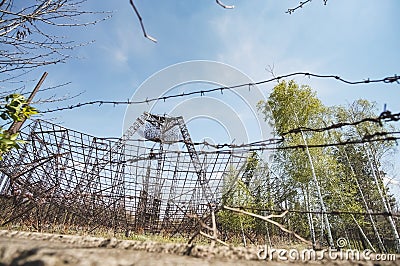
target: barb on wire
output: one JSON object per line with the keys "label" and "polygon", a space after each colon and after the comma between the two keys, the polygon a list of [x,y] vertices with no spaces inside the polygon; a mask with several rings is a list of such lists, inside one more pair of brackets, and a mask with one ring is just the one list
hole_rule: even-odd
{"label": "barb on wire", "polygon": [[[199,150],[198,153],[201,154],[226,153],[243,153],[243,150],[250,151],[277,150],[295,149],[318,148],[340,146],[352,144],[359,144],[371,142],[392,141],[400,140],[400,131],[384,132],[378,132],[371,134],[366,134],[358,139],[349,139],[338,142],[319,144],[308,144],[307,146],[302,144],[297,145],[283,146],[277,147],[276,145],[283,143],[286,139],[284,137],[268,139],[250,143],[240,144],[225,143],[213,144],[206,141],[192,143],[196,146],[200,146],[216,149],[214,150]],[[149,159],[148,154],[142,154],[137,158],[125,161],[119,161],[116,163],[129,163]],[[167,141],[163,143],[169,145],[179,143],[185,143],[185,140],[175,140],[173,141]],[[166,153],[174,152],[187,153],[184,151],[179,150],[175,151],[163,151]],[[119,138],[99,138],[97,139],[110,140],[116,140]],[[143,141],[143,139],[133,139],[130,141]],[[394,135],[399,135],[398,138]]]}
{"label": "barb on wire", "polygon": [[[373,133],[367,133],[357,138],[351,138],[329,143],[313,144],[303,145],[305,144],[291,145],[281,145],[286,141],[285,136],[290,133],[297,133],[307,131],[322,132],[347,126],[356,125],[367,122],[371,122],[380,123],[400,120],[400,113],[393,114],[389,111],[385,111],[379,116],[374,118],[370,117],[359,120],[352,123],[341,123],[333,124],[329,126],[321,128],[306,128],[302,127],[293,129],[283,134],[282,136],[243,144],[225,143],[219,143],[215,144],[205,141],[192,143],[196,146],[202,146],[201,150],[197,151],[201,154],[213,154],[217,153],[222,154],[230,154],[256,151],[277,150],[301,149],[310,148],[315,148],[334,147],[339,146],[388,141],[396,141],[400,139],[400,131],[381,131]],[[185,141],[180,139],[163,142],[167,144],[185,143]],[[141,160],[148,159],[148,154],[142,154],[142,157],[138,156],[135,160]],[[132,161],[119,161],[116,163],[128,163]],[[118,138],[102,138],[109,140],[115,140]],[[143,141],[143,139],[132,139],[132,141]],[[178,151],[169,151],[172,152],[186,153],[180,150]]]}
{"label": "barb on wire", "polygon": [[[280,146],[276,147],[273,143],[264,143],[262,140],[258,143],[243,144],[239,145],[231,144],[219,144],[219,146],[225,145],[227,149],[222,149],[214,151],[201,151],[198,153],[216,153],[223,154],[227,153],[230,154],[248,152],[258,151],[289,150],[294,149],[319,148],[336,147],[341,146],[358,144],[379,142],[394,141],[400,140],[400,136],[393,136],[393,134],[400,134],[400,132],[378,132],[373,134],[367,134],[362,137],[358,139],[349,139],[338,142],[327,143],[321,144],[303,144],[284,146]],[[283,143],[284,139],[281,140]]]}
{"label": "barb on wire", "polygon": [[294,8],[289,8],[286,12],[286,13],[291,14],[298,9],[302,8],[304,5],[312,1],[313,0],[307,0],[303,2],[298,3],[300,4]]}
{"label": "barb on wire", "polygon": [[325,211],[320,210],[316,211],[311,211],[295,209],[273,209],[256,207],[248,206],[231,206],[231,208],[239,209],[242,210],[261,211],[273,213],[279,213],[286,212],[290,213],[311,214],[317,214],[338,215],[342,214],[353,215],[358,215],[362,216],[366,215],[381,216],[387,216],[400,217],[400,213],[384,212],[366,212],[344,211],[341,210]]}
{"label": "barb on wire", "polygon": [[[370,117],[366,118],[353,122],[344,122],[336,123],[326,127],[318,128],[300,127],[293,129],[290,130],[286,132],[282,133],[282,137],[293,133],[310,132],[320,132],[341,128],[347,126],[355,126],[366,122],[370,122],[379,124],[381,126],[383,125],[382,122],[399,121],[400,119],[400,113],[397,113],[393,114],[389,111],[383,111],[378,117],[372,118]],[[395,133],[397,132],[393,132],[391,133]]]}
{"label": "barb on wire", "polygon": [[[289,8],[286,12],[286,13],[291,14],[296,11],[296,10],[301,8],[306,4],[312,2],[312,0],[307,0],[303,2],[301,1],[298,6],[297,6],[293,8]],[[323,0],[324,4],[325,5],[326,5],[328,0]]]}
{"label": "barb on wire", "polygon": [[210,89],[194,91],[186,93],[182,93],[171,95],[152,98],[147,98],[143,100],[135,101],[116,101],[96,100],[77,104],[59,108],[46,110],[40,113],[50,113],[59,111],[68,110],[90,105],[103,105],[107,104],[118,105],[127,105],[148,103],[158,101],[165,101],[174,98],[185,97],[193,95],[203,95],[207,93],[218,92],[222,92],[226,90],[230,91],[235,89],[242,88],[248,88],[249,86],[253,86],[265,84],[291,77],[298,76],[304,76],[308,77],[321,78],[334,79],[347,84],[352,85],[375,83],[393,83],[395,82],[400,84],[400,76],[396,75],[387,77],[380,79],[369,79],[358,81],[351,81],[344,79],[339,76],[335,75],[325,75],[315,74],[307,72],[297,72],[288,74],[274,77],[270,79],[260,81],[253,83],[237,84],[239,85],[219,87]]}
{"label": "barb on wire", "polygon": [[[348,145],[353,144],[359,144],[377,142],[392,141],[396,141],[400,139],[400,135],[399,137],[392,136],[388,136],[388,135],[400,133],[400,132],[376,132],[378,133],[364,135],[362,138],[358,139],[350,139],[338,142],[321,144],[313,144],[303,145],[305,144],[277,147],[273,148],[277,150],[294,149],[299,149],[314,148],[318,148],[331,147]],[[387,137],[381,138],[375,138],[378,136],[382,136],[384,135]]]}

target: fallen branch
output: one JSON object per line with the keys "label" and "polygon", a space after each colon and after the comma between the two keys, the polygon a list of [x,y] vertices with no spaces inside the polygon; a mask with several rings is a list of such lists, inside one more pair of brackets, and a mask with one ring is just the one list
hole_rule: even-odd
{"label": "fallen branch", "polygon": [[214,240],[221,244],[225,246],[229,246],[228,244],[223,241],[208,234],[203,232],[204,231],[200,231],[199,234],[206,237],[212,239],[210,240]]}
{"label": "fallen branch", "polygon": [[312,245],[312,243],[294,232],[285,228],[284,226],[279,223],[275,221],[270,219],[271,218],[281,218],[285,216],[288,212],[287,210],[280,214],[279,215],[273,214],[266,216],[264,216],[248,212],[240,209],[232,208],[227,206],[223,206],[223,209],[225,209],[233,211],[239,213],[244,214],[261,219],[265,221],[273,224],[280,228],[283,231],[292,235],[301,241],[309,245]]}
{"label": "fallen branch", "polygon": [[215,214],[214,210],[212,209],[211,211],[212,227],[209,226],[195,214],[186,214],[187,217],[196,219],[199,223],[201,227],[214,233],[213,234],[213,235],[208,234],[202,231],[201,229],[192,236],[188,243],[190,244],[194,239],[199,234],[208,238],[211,239],[211,247],[215,247],[215,242],[217,242],[225,246],[229,246],[228,244],[218,238],[218,230],[216,225]]}

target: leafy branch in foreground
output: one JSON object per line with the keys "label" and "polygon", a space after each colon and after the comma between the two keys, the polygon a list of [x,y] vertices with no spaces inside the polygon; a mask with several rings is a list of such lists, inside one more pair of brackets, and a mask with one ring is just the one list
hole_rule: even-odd
{"label": "leafy branch in foreground", "polygon": [[[5,99],[5,103],[0,106],[0,118],[5,121],[5,125],[11,122],[19,122],[29,118],[33,115],[39,113],[34,107],[30,106],[24,96],[17,94],[9,94]],[[14,148],[18,149],[19,147],[18,143],[23,143],[23,140],[17,140],[19,133],[11,133],[7,130],[3,129],[4,125],[0,126],[0,161],[2,158],[2,154],[3,154]]]}

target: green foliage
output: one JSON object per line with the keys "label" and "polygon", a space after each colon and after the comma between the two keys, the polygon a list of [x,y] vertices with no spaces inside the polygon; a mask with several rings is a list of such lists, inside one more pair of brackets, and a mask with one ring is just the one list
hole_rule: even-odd
{"label": "green foliage", "polygon": [[[0,129],[0,154],[7,152],[12,149],[15,148],[19,149],[19,145],[17,144],[21,142],[22,141],[18,140],[17,141],[18,133],[13,134],[9,134],[6,130]],[[0,159],[2,159],[1,155],[0,155]]]}
{"label": "green foliage", "polygon": [[[13,122],[22,121],[38,113],[36,109],[28,105],[25,97],[19,94],[12,94],[5,97],[6,103],[0,107],[0,118],[6,122]],[[18,143],[22,143],[23,141],[17,139],[19,134],[17,133],[11,133],[1,127],[0,128],[0,160],[3,159],[1,155],[7,152],[12,149],[17,148],[18,150],[19,146]]]}
{"label": "green foliage", "polygon": [[[258,106],[265,116],[266,120],[273,124],[277,135],[285,137],[285,142],[281,145],[305,145],[302,134],[284,134],[292,129],[302,127],[316,127],[323,126],[323,123],[327,109],[316,96],[316,95],[309,86],[299,86],[293,81],[281,81],[274,89],[267,102],[260,102]],[[304,150],[296,149],[290,150],[277,151],[274,158],[278,165],[284,169],[284,173],[291,177],[294,181],[302,183],[309,183],[312,176],[310,167],[307,156]],[[321,144],[324,140],[324,136],[320,133],[303,133],[306,139],[308,144]],[[310,151],[313,158],[320,158],[326,154],[326,151],[314,149]],[[317,173],[320,169],[323,172],[324,166],[316,164]]]}
{"label": "green foliage", "polygon": [[250,182],[254,175],[256,170],[259,163],[259,159],[257,154],[256,152],[252,152],[250,156],[247,157],[245,171],[244,169],[243,179],[246,186],[249,186]]}
{"label": "green foliage", "polygon": [[[256,152],[252,152],[248,156],[245,163],[240,170],[231,169],[224,178],[222,204],[226,206],[240,208],[250,212],[262,215],[267,215],[267,212],[260,210],[267,209],[273,209],[274,203],[274,198],[279,198],[282,193],[277,191],[276,187],[281,187],[281,183],[276,185],[271,179],[268,166],[260,157]],[[251,232],[263,235],[266,233],[266,223],[262,220],[246,215],[240,214],[227,210],[218,211],[217,217],[219,223],[225,232],[237,233],[241,235],[244,232]]]}
{"label": "green foliage", "polygon": [[26,119],[35,114],[37,114],[37,110],[34,108],[28,105],[26,100],[25,97],[19,94],[10,94],[5,98],[7,103],[2,109],[1,111],[0,117],[4,120],[22,121],[22,120]]}
{"label": "green foliage", "polygon": [[[251,192],[246,184],[239,177],[239,172],[233,169],[231,169],[224,179],[223,193],[222,204],[225,206],[238,207],[238,206],[242,207],[245,206],[250,208],[254,206],[254,198]],[[225,230],[236,232],[240,232],[243,228],[243,230],[253,227],[255,219],[254,217],[238,214],[228,210],[223,210],[217,213],[218,220]]]}
{"label": "green foliage", "polygon": [[[336,157],[344,172],[344,177],[353,181],[353,186],[348,186],[346,196],[353,198],[357,201],[366,203],[369,211],[376,212],[382,212],[384,208],[381,196],[378,191],[377,187],[379,186],[385,198],[391,202],[391,206],[394,207],[395,201],[394,197],[389,193],[388,188],[384,186],[383,181],[385,174],[381,169],[384,163],[383,158],[394,149],[395,142],[387,141],[383,142],[378,142],[363,144],[358,144],[348,145],[337,148]],[[363,99],[360,99],[345,107],[341,106],[333,108],[333,114],[336,122],[353,122],[372,117],[376,117],[379,115],[375,104]],[[383,131],[394,131],[392,127],[387,125],[381,125],[371,122],[366,122],[335,132],[335,139],[363,138],[367,134],[372,134]],[[354,211],[365,211],[365,206],[361,207],[348,204],[348,208]],[[384,217],[376,217],[378,223],[386,222]],[[376,184],[373,171],[378,174],[377,178],[378,184]],[[361,223],[367,222],[359,218]],[[354,186],[356,182],[359,186]],[[363,194],[359,191],[363,191]]]}
{"label": "green foliage", "polygon": [[[388,192],[382,181],[384,174],[381,170],[383,156],[393,147],[393,143],[387,142],[376,142],[362,145],[350,145],[334,147],[325,147],[309,149],[317,184],[312,177],[311,164],[305,149],[284,149],[275,151],[272,157],[273,170],[281,176],[283,183],[290,191],[280,204],[284,203],[285,208],[313,210],[321,210],[321,200],[316,191],[316,186],[320,187],[322,199],[327,210],[333,212],[382,212],[383,207],[372,173],[371,165],[368,159],[367,150],[372,154],[374,171],[380,174],[379,184],[388,201],[393,205],[394,199]],[[351,138],[361,139],[367,134],[372,134],[389,129],[372,122],[368,122],[323,132],[308,131],[293,133],[287,133],[294,129],[303,128],[321,128],[334,123],[353,122],[369,117],[378,117],[374,104],[365,100],[359,100],[346,107],[336,106],[328,108],[316,97],[316,93],[308,86],[299,86],[293,81],[283,81],[275,86],[267,102],[259,102],[258,108],[265,116],[265,120],[273,126],[276,135],[284,137],[284,141],[278,145],[281,147],[332,143]],[[368,220],[364,216],[336,215],[330,217],[330,224],[334,230],[333,235],[343,236],[343,230],[359,230],[355,222],[362,226],[369,237],[374,237]],[[304,215],[290,214],[297,222],[291,225],[299,233],[304,236],[309,236],[310,225]],[[322,223],[321,216],[313,215],[314,225]],[[384,231],[385,217],[377,217]],[[364,197],[368,206],[362,202]]]}
{"label": "green foliage", "polygon": [[258,107],[266,117],[266,120],[273,124],[278,135],[280,136],[291,129],[298,127],[310,127],[318,123],[319,119],[315,120],[324,112],[324,107],[310,87],[305,85],[300,87],[292,80],[288,82],[284,81],[280,82],[277,86],[275,86],[266,103],[262,101],[258,103]]}

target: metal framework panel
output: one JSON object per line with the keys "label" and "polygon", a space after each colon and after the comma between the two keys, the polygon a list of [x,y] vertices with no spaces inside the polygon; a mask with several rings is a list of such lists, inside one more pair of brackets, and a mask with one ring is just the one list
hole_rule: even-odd
{"label": "metal framework panel", "polygon": [[5,155],[0,167],[0,192],[8,207],[3,219],[3,224],[19,221],[34,220],[37,227],[50,227],[62,224],[94,230],[99,227],[155,233],[165,232],[171,234],[191,234],[198,226],[192,215],[201,217],[208,212],[210,202],[218,203],[222,196],[223,179],[230,169],[239,169],[245,160],[247,154],[227,153],[197,152],[182,118],[163,117],[144,113],[119,140],[98,138],[40,120],[34,121],[22,130],[21,137],[26,140],[22,147]]}

